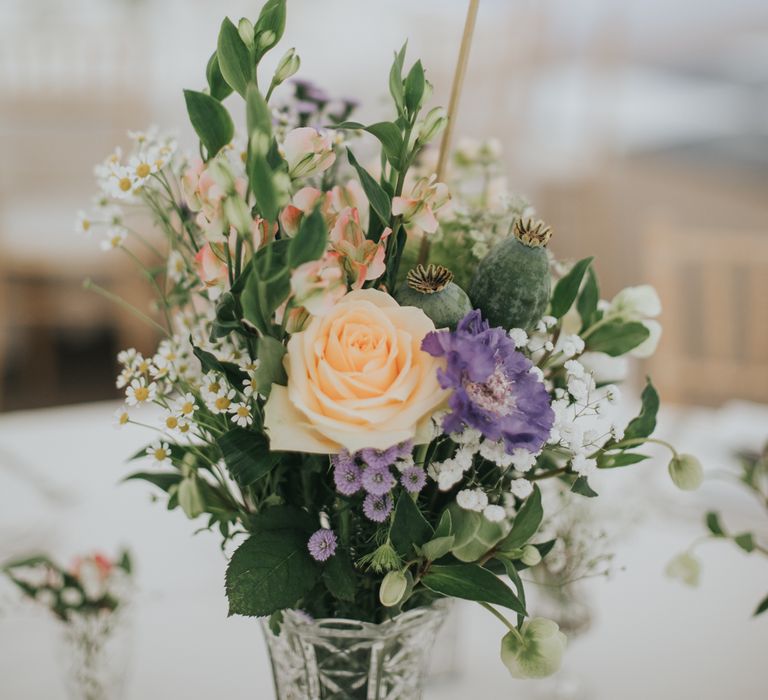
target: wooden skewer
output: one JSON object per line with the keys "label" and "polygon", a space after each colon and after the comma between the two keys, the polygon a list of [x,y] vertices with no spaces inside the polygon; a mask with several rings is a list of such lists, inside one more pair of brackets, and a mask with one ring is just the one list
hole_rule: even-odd
{"label": "wooden skewer", "polygon": [[[437,181],[442,181],[444,176],[450,152],[454,124],[458,109],[458,105],[466,72],[479,4],[479,0],[470,0],[467,12],[464,29],[447,111],[448,121],[442,137],[436,173]],[[429,255],[430,243],[427,235],[423,235],[421,243],[418,260],[419,264],[426,264]]]}

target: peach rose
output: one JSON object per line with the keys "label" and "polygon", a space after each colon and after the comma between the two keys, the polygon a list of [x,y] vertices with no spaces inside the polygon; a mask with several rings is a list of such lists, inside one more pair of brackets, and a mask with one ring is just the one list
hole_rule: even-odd
{"label": "peach rose", "polygon": [[327,316],[313,318],[304,331],[294,334],[289,341],[285,364],[288,377],[288,386],[274,385],[265,408],[265,424],[273,450],[319,453],[337,453],[343,448],[354,451],[364,448],[384,449],[410,439],[417,444],[427,442],[431,436],[430,418],[447,397],[437,381],[437,371],[442,363],[421,350],[422,340],[435,326],[419,308],[399,306],[387,293],[371,289],[351,291],[339,301]]}

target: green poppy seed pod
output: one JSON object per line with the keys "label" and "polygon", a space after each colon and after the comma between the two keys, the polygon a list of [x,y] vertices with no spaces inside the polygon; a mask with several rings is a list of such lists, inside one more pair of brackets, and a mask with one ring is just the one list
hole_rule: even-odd
{"label": "green poppy seed pod", "polygon": [[559,626],[553,621],[542,618],[533,618],[523,624],[518,633],[510,631],[501,641],[501,658],[513,678],[526,679],[543,678],[551,675],[559,669],[567,642],[566,636],[559,630]]}
{"label": "green poppy seed pod", "polygon": [[670,462],[668,467],[670,476],[674,484],[682,490],[689,491],[696,490],[701,484],[703,480],[703,470],[700,461],[694,456],[687,454],[678,454]]}
{"label": "green poppy seed pod", "polygon": [[532,545],[526,545],[523,549],[520,559],[526,566],[531,567],[535,566],[541,562],[542,557],[538,549]]}
{"label": "green poppy seed pod", "polygon": [[443,266],[431,264],[425,267],[421,264],[408,272],[407,279],[395,292],[395,298],[401,306],[414,306],[421,309],[434,323],[436,328],[455,328],[458,323],[472,308],[469,298],[465,292],[453,282],[453,273]]}
{"label": "green poppy seed pod", "polygon": [[273,82],[277,85],[282,83],[286,80],[294,75],[298,70],[300,66],[300,58],[296,53],[294,48],[290,48],[283,56],[280,60],[277,66],[274,77]]}
{"label": "green poppy seed pod", "polygon": [[408,585],[408,579],[402,571],[389,571],[382,581],[379,593],[380,602],[386,607],[393,607],[399,604],[405,595]]}

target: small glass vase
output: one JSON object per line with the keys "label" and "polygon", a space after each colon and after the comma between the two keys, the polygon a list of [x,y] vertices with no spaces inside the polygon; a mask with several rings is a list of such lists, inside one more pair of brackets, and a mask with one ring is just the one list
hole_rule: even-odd
{"label": "small glass vase", "polygon": [[126,605],[114,611],[71,615],[68,621],[60,624],[60,648],[59,657],[68,698],[72,700],[118,700],[123,697],[130,659],[132,630]]}
{"label": "small glass vase", "polygon": [[330,618],[313,620],[299,611],[286,611],[279,635],[275,635],[263,619],[262,626],[269,650],[275,684],[277,700],[420,700],[429,657],[437,633],[448,610],[448,601],[438,601],[430,606],[411,610],[381,624]]}

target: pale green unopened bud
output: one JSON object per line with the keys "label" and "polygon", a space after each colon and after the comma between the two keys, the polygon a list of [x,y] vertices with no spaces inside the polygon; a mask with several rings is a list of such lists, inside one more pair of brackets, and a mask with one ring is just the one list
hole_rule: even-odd
{"label": "pale green unopened bud", "polygon": [[532,545],[526,545],[523,549],[520,559],[525,565],[530,567],[535,566],[541,562],[542,557],[538,549]]}
{"label": "pale green unopened bud", "polygon": [[555,622],[542,618],[533,618],[523,624],[521,629],[516,633],[511,631],[503,637],[501,644],[501,659],[513,677],[518,679],[543,678],[554,674],[560,667],[567,640]]}
{"label": "pale green unopened bud", "polygon": [[179,504],[182,509],[189,519],[194,519],[206,510],[204,502],[197,478],[195,475],[183,479],[179,484],[177,494]]}
{"label": "pale green unopened bud", "polygon": [[245,201],[239,196],[235,195],[226,198],[223,205],[224,214],[227,220],[239,233],[244,234],[250,231],[252,222],[251,213]]}
{"label": "pale green unopened bud", "polygon": [[699,583],[701,568],[699,561],[690,553],[684,552],[673,559],[669,562],[665,570],[665,574],[670,578],[677,579],[691,587],[696,587]]}
{"label": "pale green unopened bud", "polygon": [[275,32],[270,30],[266,30],[259,35],[258,40],[258,48],[261,50],[265,50],[271,48],[276,42],[277,38]]}
{"label": "pale green unopened bud", "polygon": [[267,134],[260,131],[254,131],[251,136],[250,141],[250,151],[252,156],[266,156],[269,150],[271,142],[270,138]]}
{"label": "pale green unopened bud", "polygon": [[219,187],[227,193],[234,192],[235,188],[235,179],[226,161],[220,158],[216,158],[209,163],[208,167],[208,171],[213,179]]}
{"label": "pale green unopened bud", "polygon": [[447,111],[441,107],[436,107],[428,112],[421,126],[419,133],[419,140],[423,143],[428,143],[443,131],[448,122]]}
{"label": "pale green unopened bud", "polygon": [[393,607],[399,604],[405,595],[408,585],[408,579],[402,571],[390,571],[384,578],[381,584],[379,594],[380,602],[386,607]]}
{"label": "pale green unopened bud", "polygon": [[299,70],[300,64],[300,58],[296,53],[294,48],[290,48],[283,56],[277,66],[273,80],[274,85],[279,85],[292,76]]}
{"label": "pale green unopened bud", "polygon": [[254,44],[254,25],[246,18],[240,18],[238,25],[238,32],[242,40],[248,48],[253,48]]}
{"label": "pale green unopened bud", "polygon": [[682,490],[690,491],[695,490],[700,486],[703,480],[703,472],[702,465],[696,457],[686,454],[678,454],[670,462],[668,467],[670,476],[674,484]]}

